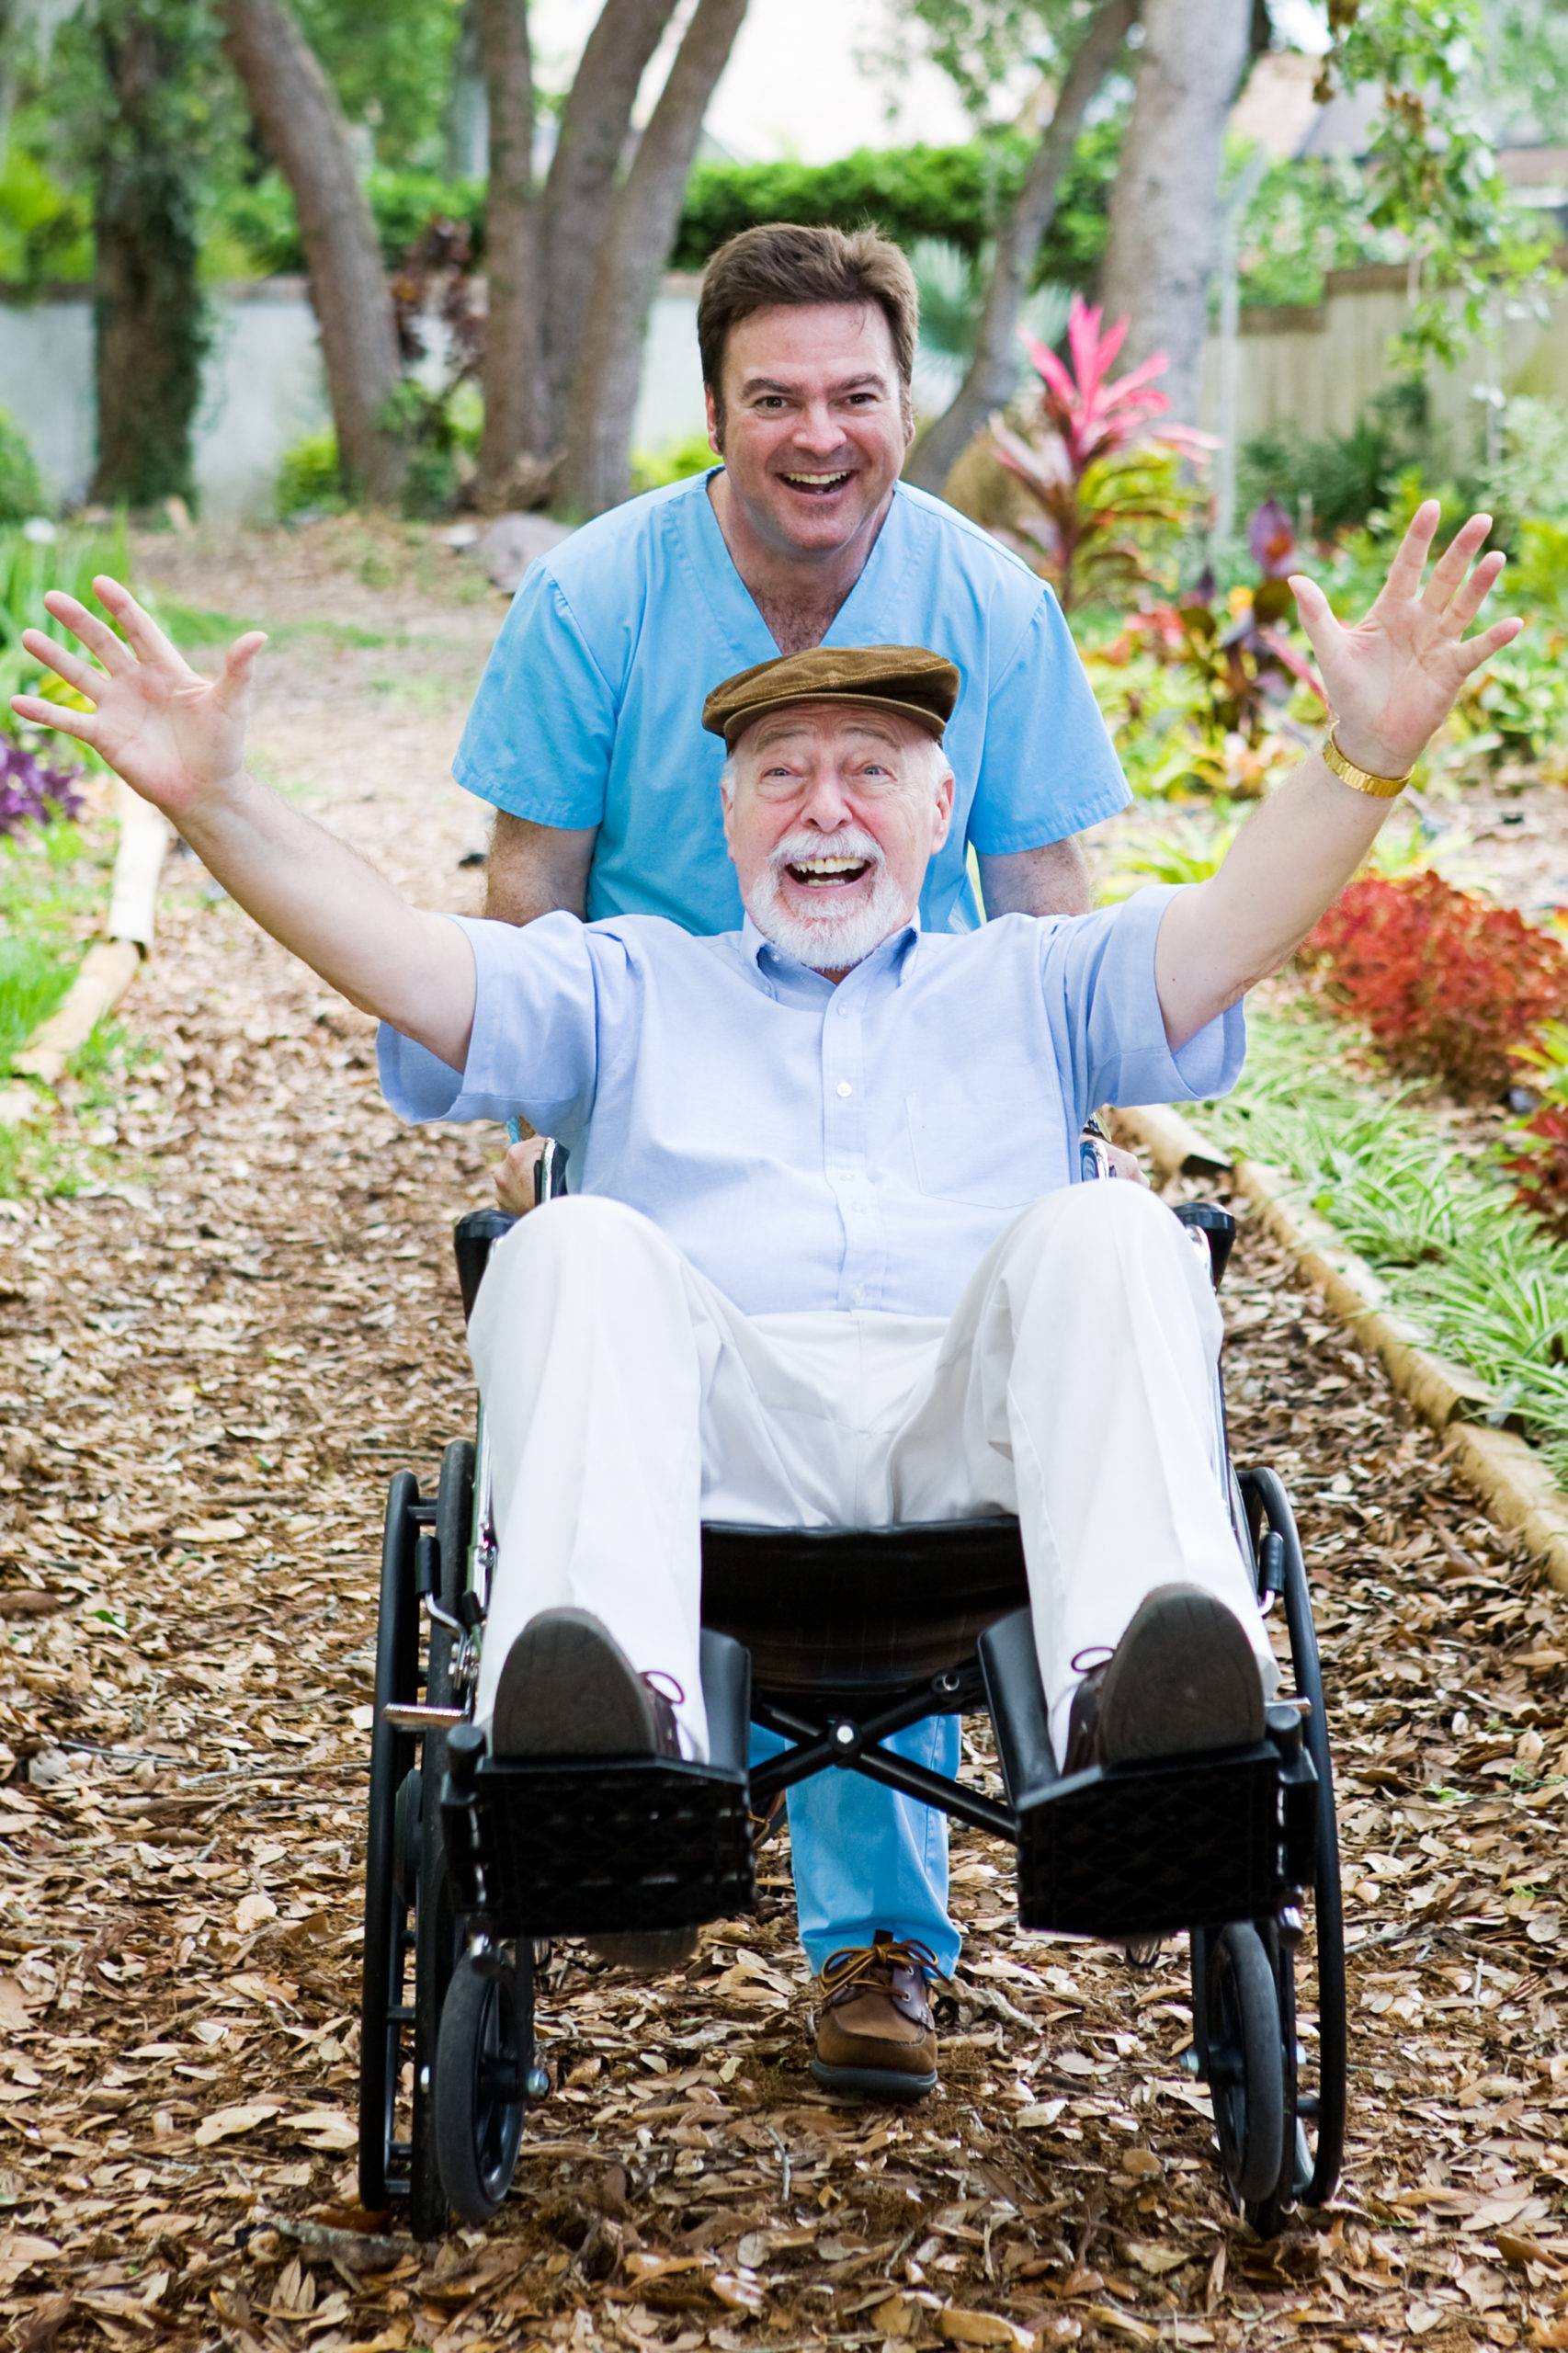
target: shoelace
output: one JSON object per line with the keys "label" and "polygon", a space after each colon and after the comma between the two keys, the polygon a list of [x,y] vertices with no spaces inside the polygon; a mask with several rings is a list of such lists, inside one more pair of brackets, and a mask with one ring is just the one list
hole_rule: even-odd
{"label": "shoelace", "polygon": [[826,1958],[822,1973],[824,1994],[832,1994],[857,1983],[875,1981],[900,1967],[915,1969],[930,1976],[939,1975],[939,1966],[932,1950],[918,1939],[892,1940],[865,1947],[841,1949]]}
{"label": "shoelace", "polygon": [[1076,1675],[1085,1675],[1108,1664],[1114,1655],[1114,1647],[1102,1644],[1089,1646],[1074,1654],[1070,1662],[1070,1672]]}
{"label": "shoelace", "polygon": [[[675,1704],[684,1704],[686,1698],[684,1688],[676,1677],[666,1670],[642,1670],[640,1678],[654,1695]],[[662,1689],[661,1684],[669,1685],[669,1690]]]}

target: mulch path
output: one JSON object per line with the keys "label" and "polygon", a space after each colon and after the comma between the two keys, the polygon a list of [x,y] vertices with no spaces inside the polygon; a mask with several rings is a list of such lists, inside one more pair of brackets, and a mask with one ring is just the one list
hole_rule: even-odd
{"label": "mulch path", "polygon": [[[1352,1941],[1352,2140],[1340,2199],[1266,2248],[1228,2209],[1212,2157],[1206,2098],[1178,2064],[1190,2030],[1184,1947],[1141,1972],[1099,1948],[1016,1933],[1006,1855],[981,1836],[955,1833],[955,1896],[971,1938],[947,2014],[941,2094],[908,2114],[830,2101],[806,2073],[808,1984],[792,1933],[784,1849],[769,1848],[760,1915],[709,1931],[687,1971],[642,1985],[568,1949],[542,2002],[541,2046],[556,2091],[530,2118],[517,2193],[493,2228],[425,2248],[386,2241],[352,2205],[362,1827],[379,1518],[387,1472],[407,1461],[426,1479],[471,1412],[448,1227],[486,1192],[490,1136],[402,1130],[379,1102],[369,1024],[328,998],[181,858],[171,867],[159,949],[126,1010],[159,1057],[128,1075],[106,1182],[76,1199],[0,1205],[0,1282],[10,1377],[0,1391],[0,2323],[11,2346],[193,2348],[759,2347],[971,2343],[1108,2346],[1568,2346],[1568,2061],[1563,2058],[1564,1605],[1478,1513],[1424,1431],[1256,1234],[1244,1234],[1226,1290],[1234,1454],[1280,1469],[1302,1519],[1329,1671]],[[399,617],[403,695],[377,650],[294,637],[271,658],[256,729],[261,759],[430,904],[472,904],[474,820],[444,766],[497,607],[449,608],[407,577],[372,591],[286,544],[298,607]],[[272,549],[252,541],[231,554],[176,549],[183,594],[264,612]]]}

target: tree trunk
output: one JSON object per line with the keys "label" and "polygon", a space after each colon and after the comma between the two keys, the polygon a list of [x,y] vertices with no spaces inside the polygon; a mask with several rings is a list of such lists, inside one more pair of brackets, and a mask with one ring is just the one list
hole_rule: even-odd
{"label": "tree trunk", "polygon": [[182,71],[181,43],[168,25],[169,12],[122,1],[99,33],[111,102],[98,156],[95,188],[97,460],[90,494],[98,501],[142,506],[170,496],[193,497],[192,434],[207,340],[199,278],[193,156],[172,131],[162,97]]}
{"label": "tree trunk", "polygon": [[676,0],[606,0],[578,65],[561,120],[558,140],[544,192],[545,350],[551,447],[559,438],[564,405],[590,304],[597,262],[612,210],[634,104],[643,74],[675,12]]}
{"label": "tree trunk", "polygon": [[[486,203],[486,323],[483,373],[484,416],[480,458],[480,500],[487,507],[527,502],[542,486],[550,446],[542,353],[543,273],[540,210],[533,187],[532,156],[535,125],[535,98],[527,0],[481,0],[480,33],[488,105],[490,167]],[[535,460],[537,480],[519,483],[518,466]]]}
{"label": "tree trunk", "polygon": [[747,0],[699,0],[619,197],[599,256],[568,404],[566,452],[560,490],[568,507],[587,516],[623,500],[629,492],[631,447],[649,311],[677,227],[686,184],[706,109],[744,17]]}
{"label": "tree trunk", "polygon": [[371,211],[355,169],[349,130],[335,93],[290,10],[278,0],[220,0],[227,53],[241,82],[264,144],[290,188],[297,212],[327,378],[341,466],[347,478],[372,503],[394,502],[405,470],[407,454],[385,414],[402,376],[393,307]]}
{"label": "tree trunk", "polygon": [[1087,107],[1119,58],[1129,29],[1138,16],[1141,0],[1103,0],[1079,44],[1028,175],[997,236],[994,264],[969,369],[949,408],[920,435],[905,468],[909,480],[939,494],[954,464],[993,412],[1007,403],[1017,373],[1016,329],[1038,250],[1053,217],[1060,185],[1074,151]]}
{"label": "tree trunk", "polygon": [[1130,369],[1162,349],[1171,363],[1162,381],[1176,421],[1196,423],[1210,286],[1217,244],[1219,177],[1225,122],[1249,51],[1253,0],[1147,0],[1135,97],[1111,199],[1109,244],[1101,285],[1105,311],[1111,321],[1126,313],[1131,322],[1120,361]]}

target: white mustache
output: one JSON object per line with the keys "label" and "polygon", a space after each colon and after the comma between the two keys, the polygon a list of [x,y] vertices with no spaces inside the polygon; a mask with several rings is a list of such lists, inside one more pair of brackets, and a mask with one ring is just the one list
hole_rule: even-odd
{"label": "white mustache", "polygon": [[769,853],[768,865],[777,871],[793,863],[824,857],[859,858],[879,869],[883,863],[883,853],[874,838],[863,830],[852,827],[827,837],[801,828],[787,836]]}

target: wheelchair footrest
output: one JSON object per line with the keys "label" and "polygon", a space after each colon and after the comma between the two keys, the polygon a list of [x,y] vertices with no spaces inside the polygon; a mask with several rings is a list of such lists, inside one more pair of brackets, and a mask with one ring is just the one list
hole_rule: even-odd
{"label": "wheelchair footrest", "polygon": [[460,1913],[484,1915],[496,1935],[551,1937],[687,1927],[753,1909],[756,1894],[747,1777],[743,1770],[664,1758],[489,1759],[479,1733],[467,1729],[451,1736],[443,1816],[454,1901]]}
{"label": "wheelchair footrest", "polygon": [[993,1623],[978,1644],[1005,1780],[1017,1823],[1019,1919],[1025,1928],[1083,1934],[1115,1940],[1266,1916],[1312,1881],[1316,1831],[1316,1775],[1303,1745],[1301,1717],[1290,1703],[1267,1708],[1266,1740],[1245,1750],[1062,1775],[1052,1751],[1029,1611],[1024,1608]]}
{"label": "wheelchair footrest", "polygon": [[1080,1933],[1116,1940],[1267,1916],[1312,1879],[1316,1776],[1300,1744],[1299,1727],[1293,1755],[1284,1756],[1272,1737],[1245,1751],[1134,1767],[1094,1768],[1058,1780],[1017,1802],[1019,1920],[1024,1928]]}

